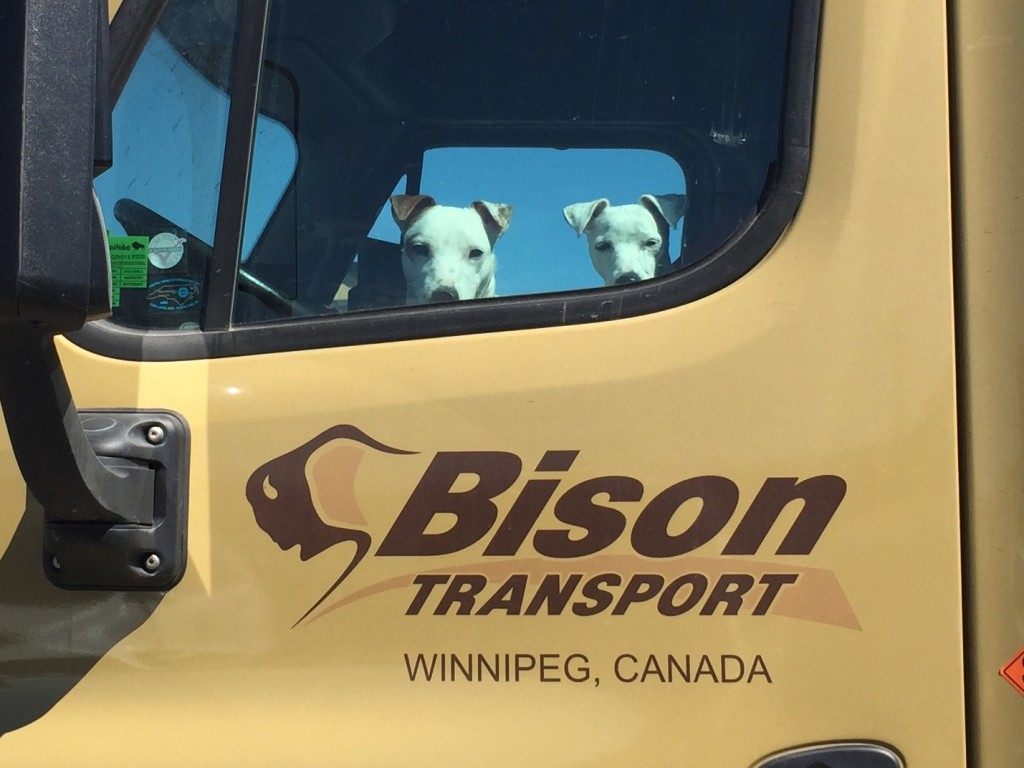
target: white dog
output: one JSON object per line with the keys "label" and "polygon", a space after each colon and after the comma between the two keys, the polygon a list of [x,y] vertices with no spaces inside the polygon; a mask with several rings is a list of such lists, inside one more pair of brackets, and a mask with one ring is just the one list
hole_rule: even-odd
{"label": "white dog", "polygon": [[669,226],[675,228],[686,211],[687,197],[679,194],[657,195],[646,194],[641,196],[637,204],[612,206],[608,199],[572,204],[562,209],[565,219],[578,235],[587,234],[590,255],[595,269],[607,285],[620,285],[648,279],[670,271],[671,261],[668,251]]}
{"label": "white dog", "polygon": [[508,228],[513,210],[511,205],[476,200],[467,208],[438,205],[432,197],[421,195],[394,195],[391,200],[393,218],[401,231],[402,263],[407,289],[407,304],[416,304],[493,297],[495,293],[496,258],[493,250],[495,242]]}

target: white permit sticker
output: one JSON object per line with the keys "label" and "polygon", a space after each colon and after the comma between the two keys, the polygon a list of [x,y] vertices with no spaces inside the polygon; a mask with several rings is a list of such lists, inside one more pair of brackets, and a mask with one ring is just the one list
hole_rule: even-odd
{"label": "white permit sticker", "polygon": [[152,265],[160,269],[170,269],[180,262],[184,253],[185,238],[181,238],[171,233],[160,233],[151,238],[149,245],[149,260]]}

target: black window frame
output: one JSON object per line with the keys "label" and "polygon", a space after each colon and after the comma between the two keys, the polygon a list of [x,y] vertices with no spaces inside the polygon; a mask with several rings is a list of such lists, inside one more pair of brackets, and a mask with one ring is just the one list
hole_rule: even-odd
{"label": "black window frame", "polygon": [[[402,307],[231,325],[239,266],[238,261],[256,119],[269,0],[241,0],[238,49],[230,90],[231,99],[222,185],[202,330],[152,330],[123,327],[107,320],[96,321],[68,336],[76,344],[95,353],[122,360],[157,361],[208,359],[600,322],[639,316],[677,307],[703,298],[738,280],[766,256],[793,219],[802,200],[809,172],[814,96],[822,0],[794,0],[788,44],[779,157],[771,172],[758,210],[716,250],[696,263],[658,279],[622,286],[412,307]],[[118,93],[167,0],[128,0],[112,26],[112,54],[114,62],[114,93]]]}

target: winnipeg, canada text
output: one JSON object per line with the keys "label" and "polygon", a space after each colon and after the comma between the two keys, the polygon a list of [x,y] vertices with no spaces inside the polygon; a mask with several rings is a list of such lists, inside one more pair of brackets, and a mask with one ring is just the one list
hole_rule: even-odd
{"label": "winnipeg, canada text", "polygon": [[759,654],[752,655],[689,653],[648,654],[633,652],[618,653],[606,669],[598,669],[585,653],[469,653],[403,653],[404,669],[410,682],[443,684],[462,683],[560,683],[600,685],[604,680],[622,684],[770,684],[774,682],[765,659]]}

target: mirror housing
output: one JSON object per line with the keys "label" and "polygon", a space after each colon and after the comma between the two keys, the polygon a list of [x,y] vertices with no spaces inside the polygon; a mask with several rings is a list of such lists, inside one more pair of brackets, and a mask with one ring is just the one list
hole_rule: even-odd
{"label": "mirror housing", "polygon": [[78,329],[89,319],[110,313],[110,280],[105,229],[93,197],[92,182],[95,172],[109,166],[111,153],[111,116],[109,93],[109,57],[106,0],[6,0],[0,10],[0,70],[4,75],[0,96],[0,239],[0,319],[17,319],[62,332]]}

